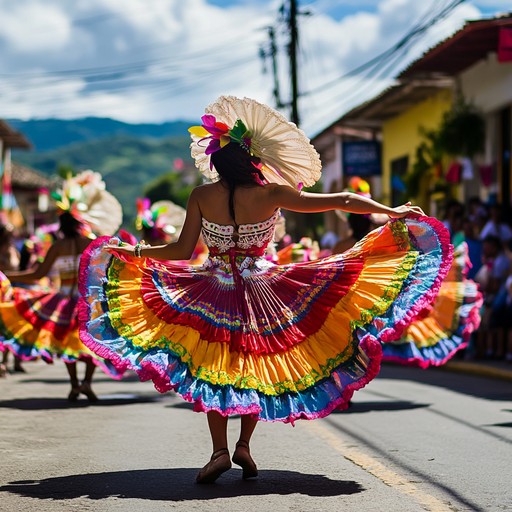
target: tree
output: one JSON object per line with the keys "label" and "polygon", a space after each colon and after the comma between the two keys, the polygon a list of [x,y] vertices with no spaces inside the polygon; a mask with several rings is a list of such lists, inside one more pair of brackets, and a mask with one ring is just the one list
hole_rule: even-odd
{"label": "tree", "polygon": [[460,95],[454,103],[452,108],[444,114],[438,128],[431,130],[419,129],[423,139],[417,148],[414,162],[411,169],[404,178],[407,190],[406,195],[410,198],[417,198],[421,191],[423,183],[428,180],[430,194],[450,195],[450,186],[444,178],[442,166],[445,157],[467,157],[471,158],[483,151],[485,142],[485,121],[482,115],[475,106],[468,102]]}
{"label": "tree", "polygon": [[485,138],[485,121],[482,115],[474,105],[468,102],[460,95],[454,103],[452,109],[446,112],[443,117],[438,134],[438,138],[439,146],[445,154],[452,156],[463,156],[471,158],[484,150]]}
{"label": "tree", "polygon": [[200,183],[200,178],[198,175],[197,183],[187,184],[183,183],[182,174],[174,171],[170,172],[166,173],[154,180],[144,189],[144,196],[150,199],[151,203],[161,200],[168,200],[180,206],[185,207],[192,189]]}

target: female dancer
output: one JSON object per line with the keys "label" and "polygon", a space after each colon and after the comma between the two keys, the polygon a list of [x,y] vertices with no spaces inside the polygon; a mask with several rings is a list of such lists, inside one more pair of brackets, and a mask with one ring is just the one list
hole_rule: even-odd
{"label": "female dancer", "polygon": [[[405,217],[424,215],[420,208],[408,204],[392,208],[350,193],[324,194],[303,193],[284,183],[311,182],[311,168],[317,165],[313,151],[302,132],[268,107],[251,100],[224,97],[208,109],[211,114],[203,117],[203,126],[193,128],[192,151],[198,165],[207,176],[218,173],[216,182],[196,187],[189,198],[185,223],[179,241],[162,246],[126,245],[105,238],[92,242],[81,261],[80,329],[83,342],[101,356],[109,358],[119,369],[132,368],[142,380],[152,379],[158,391],[174,390],[198,410],[207,413],[214,454],[195,479],[199,483],[212,483],[234,463],[243,468],[243,479],[257,476],[257,467],[250,454],[250,440],[258,420],[291,422],[322,417],[337,408],[345,408],[353,393],[378,374],[381,355],[380,340],[396,339],[408,323],[433,301],[452,257],[447,231],[436,219]],[[384,213],[395,219],[369,235],[347,253],[309,262],[276,266],[263,256],[272,236],[281,208],[301,212],[319,212],[337,208],[354,213]],[[200,232],[209,248],[209,257],[201,268],[161,260],[183,260],[190,257]],[[231,460],[228,449],[227,422],[230,415],[241,415],[240,436]],[[309,158],[302,174],[294,174],[287,156],[299,157],[303,149]],[[224,118],[218,105],[228,103]]]}
{"label": "female dancer", "polygon": [[[430,311],[425,310],[421,317],[410,324],[399,339],[382,344],[383,360],[401,364],[425,368],[443,365],[460,350],[466,348],[472,334],[480,324],[480,311],[483,300],[477,284],[466,276],[471,266],[466,241],[455,245],[451,267],[444,279],[435,302]],[[353,230],[352,245],[372,229],[387,222],[383,216],[369,215],[371,216],[350,215],[348,221]],[[369,183],[355,176],[349,183],[349,191],[371,198]],[[350,243],[347,239],[342,244]]]}
{"label": "female dancer", "polygon": [[[40,290],[14,289],[14,301],[0,304],[0,317],[5,338],[3,342],[4,347],[23,359],[35,359],[38,355],[50,363],[56,355],[65,361],[71,384],[71,390],[68,397],[69,401],[76,401],[80,393],[85,394],[90,401],[96,401],[97,397],[91,389],[92,378],[96,367],[91,353],[81,343],[78,336],[76,312],[78,272],[78,262],[81,255],[91,240],[81,234],[81,224],[68,211],[59,215],[60,228],[63,238],[54,242],[42,263],[33,270],[4,272],[10,280],[21,283],[33,283],[48,275],[51,269],[59,273],[60,281],[60,289],[53,292],[44,289]],[[86,366],[85,377],[80,385],[78,381],[76,363],[77,359],[84,359]]]}
{"label": "female dancer", "polygon": [[[42,262],[33,269],[0,273],[0,279],[5,287],[6,276],[15,283],[33,283],[48,275],[51,271],[60,277],[60,287],[56,289],[46,287],[30,288],[14,287],[4,293],[4,298],[0,303],[0,345],[22,359],[28,360],[40,357],[50,364],[57,356],[65,362],[71,385],[68,400],[75,403],[82,392],[91,402],[98,400],[90,385],[97,365],[114,378],[121,376],[109,363],[99,358],[80,342],[78,330],[78,269],[80,257],[91,241],[89,235],[93,225],[87,221],[86,212],[94,209],[93,204],[101,199],[101,204],[110,203],[111,222],[118,225],[115,214],[120,208],[116,200],[102,188],[102,184],[94,174],[87,171],[67,181],[60,203],[59,228],[62,238],[54,241]],[[84,361],[86,366],[84,380],[79,384],[76,365],[78,360]],[[87,192],[93,199],[89,201],[84,197],[80,207],[78,197],[87,186]]]}
{"label": "female dancer", "polygon": [[[19,269],[20,264],[20,254],[14,243],[12,229],[7,225],[0,224],[0,271],[7,271]],[[0,378],[7,374],[9,356],[10,352],[8,350],[4,350],[0,364]],[[24,372],[24,369],[19,358],[15,356],[13,370],[15,372]],[[2,351],[1,343],[0,345],[0,351]]]}

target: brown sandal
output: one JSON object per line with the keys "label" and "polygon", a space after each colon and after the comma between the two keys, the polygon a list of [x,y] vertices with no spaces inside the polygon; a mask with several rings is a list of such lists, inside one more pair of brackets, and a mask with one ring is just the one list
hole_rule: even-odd
{"label": "brown sandal", "polygon": [[231,460],[236,464],[242,467],[242,478],[245,479],[254,478],[258,476],[258,470],[256,465],[250,454],[249,444],[245,441],[242,440],[237,442],[235,451]]}
{"label": "brown sandal", "polygon": [[68,401],[71,402],[77,402],[80,392],[80,387],[72,387],[72,388],[68,395]]}
{"label": "brown sandal", "polygon": [[225,472],[231,468],[231,461],[229,457],[229,452],[227,448],[222,448],[213,453],[210,460],[199,472],[196,478],[196,483],[203,484],[213,483]]}
{"label": "brown sandal", "polygon": [[88,398],[89,402],[97,402],[98,398],[92,389],[91,386],[90,382],[86,381],[83,381],[79,388],[79,391],[85,395]]}

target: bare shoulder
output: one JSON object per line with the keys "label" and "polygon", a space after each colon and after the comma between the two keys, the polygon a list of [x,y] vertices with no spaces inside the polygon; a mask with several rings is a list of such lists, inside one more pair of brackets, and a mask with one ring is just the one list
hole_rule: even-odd
{"label": "bare shoulder", "polygon": [[83,236],[80,240],[79,248],[80,252],[83,252],[89,246],[92,241],[91,239],[84,237]]}
{"label": "bare shoulder", "polygon": [[92,240],[86,237],[82,236],[77,238],[65,238],[57,240],[53,243],[51,249],[55,257],[62,256],[68,256],[82,253],[88,246]]}
{"label": "bare shoulder", "polygon": [[64,253],[66,251],[67,247],[67,240],[63,238],[62,238],[55,240],[52,245],[51,248],[55,254],[56,255],[60,255]]}
{"label": "bare shoulder", "polygon": [[193,189],[190,195],[190,199],[195,200],[199,200],[204,199],[209,197],[213,194],[218,193],[219,185],[218,183],[209,183],[203,184],[198,186]]}
{"label": "bare shoulder", "polygon": [[[287,199],[292,198],[300,197],[301,193],[297,190],[288,185],[270,184],[266,186],[269,195],[272,199],[278,203],[282,201],[286,201]],[[282,205],[277,204],[278,207]]]}
{"label": "bare shoulder", "polygon": [[265,186],[265,190],[266,188],[269,193],[274,193],[274,194],[288,191],[292,191],[294,190],[291,186],[287,185],[283,185],[275,183],[270,183],[266,185]]}
{"label": "bare shoulder", "polygon": [[221,201],[227,197],[228,189],[219,182],[203,184],[194,188],[190,197],[188,201],[194,201],[198,204],[203,206],[212,203],[217,203]]}

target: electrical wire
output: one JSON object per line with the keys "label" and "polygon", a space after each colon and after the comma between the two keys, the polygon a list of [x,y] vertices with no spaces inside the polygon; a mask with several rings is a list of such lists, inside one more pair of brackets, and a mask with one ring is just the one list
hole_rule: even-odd
{"label": "electrical wire", "polygon": [[372,68],[381,64],[403,48],[408,46],[412,41],[423,34],[431,27],[445,17],[459,5],[467,0],[452,0],[450,4],[448,5],[440,12],[426,21],[417,25],[396,43],[392,46],[366,62],[356,67],[332,80],[301,94],[305,96],[318,93],[338,84],[339,81],[350,76],[358,75],[362,72]]}
{"label": "electrical wire", "polygon": [[[370,97],[370,92],[375,92],[376,83],[380,82],[380,91],[385,84],[389,85],[389,77],[403,66],[404,57],[425,33],[431,27],[445,17],[465,0],[454,0],[439,7],[436,2],[433,6],[439,8],[431,16],[414,26],[400,41],[384,52],[379,55],[379,59],[371,59],[372,66],[368,67],[366,62],[357,68],[365,69],[364,73],[353,75],[353,70],[336,79],[341,86],[346,85],[340,91],[333,95],[326,95],[324,101],[320,100],[320,104],[329,102],[329,106],[337,105],[336,112],[341,111],[339,107],[348,105],[355,96],[361,98]],[[312,90],[305,94],[310,98],[315,94]],[[323,110],[317,104],[317,110]],[[327,86],[323,83],[321,90]],[[357,78],[355,82],[350,78]],[[347,88],[351,89],[347,94]],[[314,122],[315,118],[310,121]]]}

